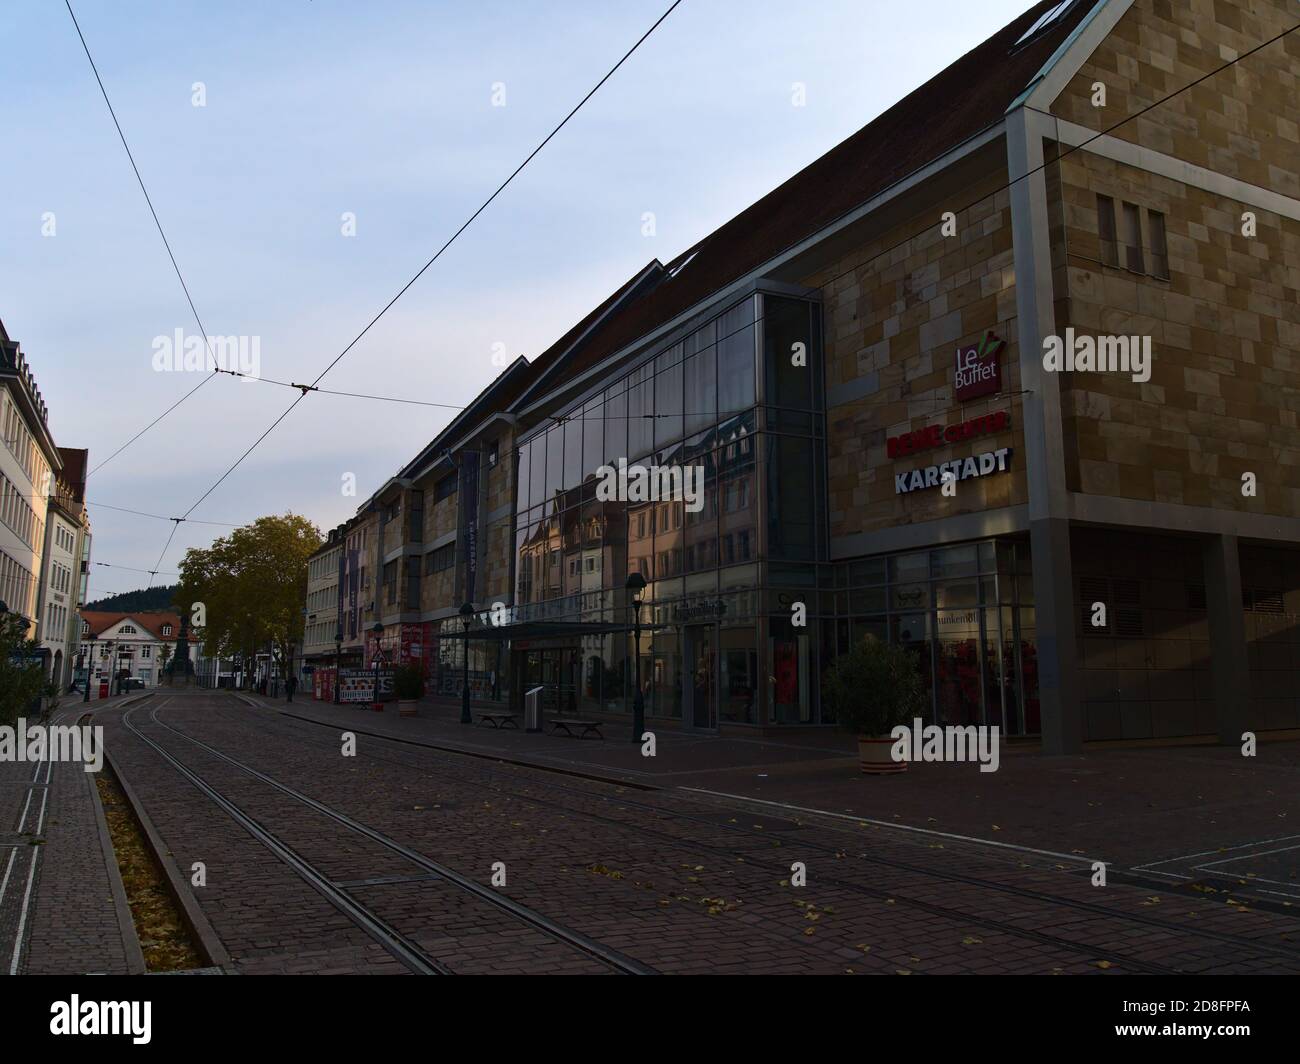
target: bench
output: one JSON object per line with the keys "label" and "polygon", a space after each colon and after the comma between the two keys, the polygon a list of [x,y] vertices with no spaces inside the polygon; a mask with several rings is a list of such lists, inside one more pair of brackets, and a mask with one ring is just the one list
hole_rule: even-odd
{"label": "bench", "polygon": [[517,713],[488,712],[478,714],[478,722],[480,726],[486,723],[497,729],[508,727],[517,729]]}
{"label": "bench", "polygon": [[[603,735],[600,731],[601,722],[567,718],[555,718],[551,720],[552,735],[562,730],[568,736],[581,739],[593,731],[597,737],[603,740]],[[574,729],[581,729],[580,733],[575,734]]]}

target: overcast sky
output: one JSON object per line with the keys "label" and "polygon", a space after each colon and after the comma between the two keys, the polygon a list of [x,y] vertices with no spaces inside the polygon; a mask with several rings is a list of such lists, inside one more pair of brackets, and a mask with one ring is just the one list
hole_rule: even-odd
{"label": "overcast sky", "polygon": [[[258,337],[263,376],[292,382],[313,379],[670,4],[670,0],[566,3],[308,0],[167,2],[73,0],[73,7],[208,334]],[[456,403],[470,400],[494,377],[493,345],[533,358],[627,277],[655,256],[665,262],[840,141],[1031,5],[1030,0],[854,0],[686,0],[514,183],[321,383],[323,387]],[[92,468],[200,380],[200,374],[154,370],[155,337],[199,334],[63,3],[50,0],[7,0],[0,9],[0,36],[6,43],[0,106],[6,160],[0,174],[0,317],[33,366],[59,445],[90,448]],[[453,412],[318,394],[305,400],[192,517],[238,523],[291,508],[326,529],[338,523],[441,429]],[[180,516],[295,398],[291,390],[219,376],[89,480],[95,560],[151,570],[171,525],[106,509],[94,503]],[[187,546],[207,544],[221,528],[184,524],[159,568],[173,574]],[[91,597],[146,585],[149,578],[125,569],[94,568]],[[343,474],[356,474],[357,498],[342,495]],[[806,85],[806,106],[792,106],[793,83]],[[342,235],[343,213],[356,215],[356,236]],[[203,82],[207,106],[193,106],[193,83]],[[655,213],[656,235],[642,235],[644,213]],[[504,85],[505,106],[492,106],[496,84]]]}

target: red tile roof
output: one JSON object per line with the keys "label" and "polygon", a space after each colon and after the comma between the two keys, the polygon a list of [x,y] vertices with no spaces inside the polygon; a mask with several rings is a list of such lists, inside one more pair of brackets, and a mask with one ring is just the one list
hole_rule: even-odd
{"label": "red tile roof", "polygon": [[[178,636],[181,622],[178,614],[166,611],[103,611],[81,610],[80,615],[83,621],[90,626],[90,632],[97,636],[124,620],[129,620],[161,641],[174,641]],[[168,624],[172,625],[172,635],[163,636],[162,627]],[[190,641],[195,642],[194,637],[190,636]]]}

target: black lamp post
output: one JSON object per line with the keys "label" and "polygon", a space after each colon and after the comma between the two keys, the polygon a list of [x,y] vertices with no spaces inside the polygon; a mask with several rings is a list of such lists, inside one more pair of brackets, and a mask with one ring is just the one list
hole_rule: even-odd
{"label": "black lamp post", "polygon": [[86,650],[83,654],[86,674],[85,679],[85,690],[83,696],[83,703],[88,703],[90,699],[91,676],[93,664],[93,653],[96,636],[92,633],[87,635],[83,641]]}
{"label": "black lamp post", "polygon": [[644,696],[641,688],[640,665],[640,617],[641,597],[647,584],[640,572],[633,572],[627,579],[625,586],[630,598],[633,613],[635,657],[635,690],[633,706],[633,731],[632,740],[638,744],[644,731],[645,721]]}
{"label": "black lamp post", "polygon": [[475,609],[472,602],[466,601],[461,606],[459,612],[462,618],[464,634],[464,654],[462,684],[462,701],[460,722],[464,724],[472,724],[472,718],[470,704],[469,667],[469,632]]}
{"label": "black lamp post", "polygon": [[371,629],[371,633],[375,636],[376,646],[374,662],[374,671],[373,692],[375,708],[381,709],[379,698],[379,669],[382,653],[380,642],[384,629],[383,623],[377,621]]}
{"label": "black lamp post", "polygon": [[341,644],[343,636],[342,631],[336,631],[336,648],[335,665],[334,688],[334,696],[333,701],[335,705],[340,704],[341,672],[340,666],[341,650]]}

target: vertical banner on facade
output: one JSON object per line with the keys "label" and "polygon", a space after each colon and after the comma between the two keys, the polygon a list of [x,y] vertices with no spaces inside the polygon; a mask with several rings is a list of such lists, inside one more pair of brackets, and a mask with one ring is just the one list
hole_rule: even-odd
{"label": "vertical banner on facade", "polygon": [[477,562],[479,466],[479,452],[467,451],[463,453],[463,483],[461,487],[465,519],[465,600],[471,602],[475,600],[477,568]]}
{"label": "vertical banner on facade", "polygon": [[358,630],[359,559],[360,550],[355,548],[347,551],[348,565],[348,638],[352,640],[357,638]]}
{"label": "vertical banner on facade", "polygon": [[341,633],[345,631],[344,614],[347,587],[346,583],[347,573],[348,551],[342,548],[339,552],[338,567],[338,575],[336,605],[337,631]]}

